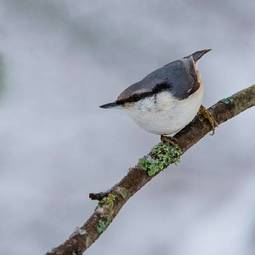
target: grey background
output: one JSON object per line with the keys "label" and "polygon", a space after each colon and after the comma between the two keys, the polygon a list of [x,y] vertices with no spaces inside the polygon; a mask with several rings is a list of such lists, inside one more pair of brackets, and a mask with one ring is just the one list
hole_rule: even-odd
{"label": "grey background", "polygon": [[[96,203],[88,199],[88,193],[104,190],[116,183],[138,159],[159,141],[159,137],[147,133],[140,129],[122,112],[101,110],[97,106],[111,100],[128,85],[135,82],[154,69],[171,61],[199,49],[212,48],[212,52],[202,59],[200,66],[206,88],[205,105],[209,105],[221,98],[230,95],[254,82],[255,23],[254,19],[255,1],[189,1],[143,0],[139,1],[95,0],[91,1],[77,0],[0,0],[0,50],[1,54],[0,147],[0,253],[7,255],[17,254],[22,255],[42,254],[62,241],[92,213]],[[128,202],[104,235],[86,253],[91,255],[106,254],[140,255],[145,254],[205,255],[216,254],[246,255],[255,253],[255,169],[254,146],[255,110],[251,109],[220,127],[214,137],[208,136],[183,156],[180,166],[170,168],[157,177]]]}

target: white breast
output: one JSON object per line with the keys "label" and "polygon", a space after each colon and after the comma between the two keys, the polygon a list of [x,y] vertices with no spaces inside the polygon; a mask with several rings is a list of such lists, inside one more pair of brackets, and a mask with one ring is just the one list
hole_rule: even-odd
{"label": "white breast", "polygon": [[165,91],[158,94],[154,96],[151,96],[134,103],[127,104],[124,108],[127,112],[134,120],[139,126],[152,133],[161,135],[172,135],[176,133],[190,123],[197,113],[201,105],[204,91],[202,83],[201,82],[200,88],[194,93],[184,100],[180,100],[173,97],[170,92]]}

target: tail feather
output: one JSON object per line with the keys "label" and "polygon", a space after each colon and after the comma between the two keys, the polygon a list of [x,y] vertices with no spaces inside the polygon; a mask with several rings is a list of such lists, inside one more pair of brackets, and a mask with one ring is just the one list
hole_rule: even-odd
{"label": "tail feather", "polygon": [[99,106],[99,107],[104,109],[113,108],[119,106],[119,104],[115,102],[111,102],[113,103],[109,103]]}

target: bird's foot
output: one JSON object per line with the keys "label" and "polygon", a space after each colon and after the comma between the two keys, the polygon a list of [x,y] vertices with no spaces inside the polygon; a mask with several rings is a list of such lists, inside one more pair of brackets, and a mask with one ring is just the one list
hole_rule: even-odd
{"label": "bird's foot", "polygon": [[170,136],[162,135],[161,136],[161,140],[164,144],[165,143],[175,146],[178,145],[178,140],[175,138]]}
{"label": "bird's foot", "polygon": [[215,132],[215,128],[218,127],[218,124],[216,120],[208,110],[202,105],[201,105],[198,113],[202,116],[208,120],[212,128],[212,134],[213,136]]}

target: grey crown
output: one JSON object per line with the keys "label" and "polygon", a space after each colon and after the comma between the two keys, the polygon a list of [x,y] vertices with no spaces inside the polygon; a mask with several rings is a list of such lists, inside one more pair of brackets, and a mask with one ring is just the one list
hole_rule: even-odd
{"label": "grey crown", "polygon": [[185,57],[182,59],[174,61],[154,71],[148,75],[140,81],[130,86],[126,89],[120,94],[115,102],[106,104],[99,107],[104,108],[109,108],[124,104],[130,102],[134,102],[138,101],[143,98],[150,96],[162,91],[168,91],[177,99],[181,100],[186,98],[196,91],[199,87],[197,76],[194,63],[198,61],[204,54],[210,51],[210,49],[206,49],[195,52],[190,55]]}

